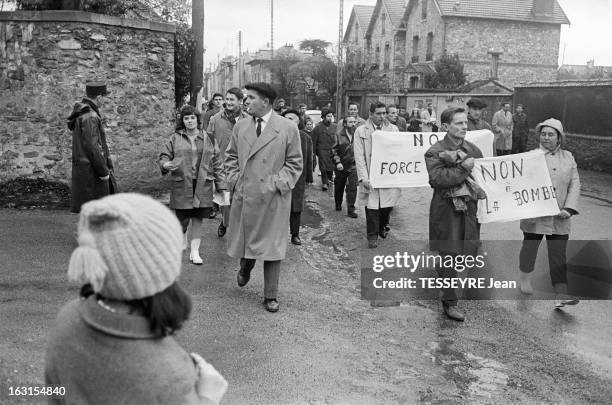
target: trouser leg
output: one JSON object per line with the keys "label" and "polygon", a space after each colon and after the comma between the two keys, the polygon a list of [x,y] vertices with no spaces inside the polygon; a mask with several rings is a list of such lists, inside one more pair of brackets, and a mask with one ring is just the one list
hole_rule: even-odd
{"label": "trouser leg", "polygon": [[385,228],[389,223],[390,214],[392,210],[393,207],[388,207],[384,208],[380,208],[379,211],[380,212],[379,219],[379,232],[384,232]]}
{"label": "trouser leg", "polygon": [[327,186],[329,181],[328,175],[328,171],[321,169],[321,176],[322,186]]}
{"label": "trouser leg", "polygon": [[227,206],[222,206],[221,209],[222,213],[222,217],[223,225],[228,228],[229,224],[230,211],[230,207],[229,205]]}
{"label": "trouser leg", "polygon": [[[456,306],[458,302],[458,297],[457,290],[453,288],[443,288],[441,300],[444,306]],[[455,277],[457,277],[457,273],[454,268],[447,267],[441,266],[437,266],[436,269],[439,277],[445,279],[449,279]],[[457,256],[455,253],[439,252],[439,254],[442,258],[444,263],[444,257],[449,255],[452,256]],[[455,261],[453,258],[453,264]]]}
{"label": "trouser leg", "polygon": [[546,235],[549,264],[549,268],[552,285],[563,284],[567,284],[567,266],[566,251],[569,235]]}
{"label": "trouser leg", "polygon": [[357,194],[358,180],[357,174],[356,170],[351,170],[348,175],[348,181],[346,185],[346,197],[348,212],[353,212],[355,209],[355,203]]}
{"label": "trouser leg", "polygon": [[250,274],[256,263],[256,259],[251,259],[241,258],[240,261],[240,272],[246,275]]}
{"label": "trouser leg", "polygon": [[336,171],[336,178],[334,184],[334,195],[336,207],[342,204],[345,187],[347,179],[347,172],[343,171]]}
{"label": "trouser leg", "polygon": [[299,235],[299,231],[301,219],[301,212],[291,212],[290,215],[290,230],[291,236],[297,236]]}
{"label": "trouser leg", "polygon": [[275,261],[264,261],[264,297],[267,299],[276,299],[278,292],[278,286],[280,271],[281,263],[280,259]]}
{"label": "trouser leg", "polygon": [[519,257],[519,268],[521,272],[526,273],[531,273],[534,269],[534,267],[540,243],[544,235],[540,234],[530,233],[524,232],[524,238],[521,249]]}
{"label": "trouser leg", "polygon": [[370,209],[366,207],[365,209],[366,219],[366,231],[368,240],[377,240],[378,238],[379,229],[380,225],[379,210],[374,209]]}

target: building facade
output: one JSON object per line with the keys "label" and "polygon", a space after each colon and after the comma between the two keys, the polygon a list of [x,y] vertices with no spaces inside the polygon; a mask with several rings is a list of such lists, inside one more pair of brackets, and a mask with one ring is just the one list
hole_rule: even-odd
{"label": "building facade", "polygon": [[[364,38],[367,52],[366,63],[377,64],[381,75],[389,78],[392,90],[397,91],[413,88],[423,88],[425,74],[433,72],[433,62],[445,52],[458,55],[464,67],[468,82],[492,78],[510,87],[526,82],[553,80],[557,75],[561,24],[570,24],[568,19],[556,0],[459,0],[378,0],[374,10]],[[345,44],[358,42],[354,37],[357,32],[353,24],[346,29]],[[356,5],[355,14],[360,14]]]}

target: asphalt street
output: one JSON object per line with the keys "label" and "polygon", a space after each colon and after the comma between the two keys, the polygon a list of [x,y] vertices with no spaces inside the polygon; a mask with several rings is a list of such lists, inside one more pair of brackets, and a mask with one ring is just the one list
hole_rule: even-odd
{"label": "asphalt street", "polygon": [[[205,262],[204,266],[189,265],[187,252],[180,282],[193,297],[194,309],[190,320],[176,337],[187,350],[198,352],[216,367],[230,382],[225,404],[403,404],[526,403],[609,404],[612,397],[612,322],[610,301],[583,301],[578,306],[558,311],[553,310],[551,301],[461,301],[468,318],[463,324],[445,319],[438,301],[415,300],[389,307],[375,307],[360,299],[359,259],[366,246],[363,210],[356,220],[334,210],[332,191],[324,192],[314,184],[307,191],[300,248],[290,244],[280,280],[280,313],[268,314],[262,306],[263,280],[260,262],[256,265],[251,282],[242,289],[236,286],[237,261],[225,256],[225,240],[216,237],[217,219],[206,221],[201,252]],[[67,264],[75,243],[77,216],[64,211],[24,210],[0,210],[0,403],[38,403],[34,398],[7,398],[8,386],[38,385],[43,382],[44,351],[47,333],[60,306],[78,295],[78,287],[66,281]],[[612,204],[612,176],[581,171],[583,186],[581,215],[575,218],[571,239],[612,239],[610,212]],[[408,189],[403,192],[402,204],[395,209],[391,219],[392,233],[380,246],[426,240],[430,189]],[[517,222],[482,226],[483,239],[504,241],[521,239]],[[546,286],[546,270],[540,259],[535,287]],[[516,270],[512,261],[507,262],[508,271]]]}

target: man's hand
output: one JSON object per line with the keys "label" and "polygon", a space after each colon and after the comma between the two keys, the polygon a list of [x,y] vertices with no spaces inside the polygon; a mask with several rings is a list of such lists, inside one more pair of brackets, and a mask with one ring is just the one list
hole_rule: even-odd
{"label": "man's hand", "polygon": [[368,192],[372,191],[372,188],[370,183],[369,180],[362,180],[360,183],[365,191]]}
{"label": "man's hand", "polygon": [[471,171],[472,170],[474,166],[475,160],[473,157],[469,157],[461,163],[461,166],[465,168],[467,171]]}
{"label": "man's hand", "polygon": [[191,356],[195,364],[198,375],[198,379],[196,383],[196,388],[198,395],[202,398],[206,398],[218,405],[227,390],[228,384],[224,377],[210,364],[205,361],[201,356],[196,353],[191,353]]}
{"label": "man's hand", "polygon": [[173,164],[171,161],[168,161],[163,164],[163,168],[171,172],[179,168],[178,167],[178,166]]}
{"label": "man's hand", "polygon": [[560,218],[563,219],[567,219],[571,217],[571,215],[567,210],[563,209],[556,215]]}
{"label": "man's hand", "polygon": [[339,162],[336,166],[337,170],[339,171],[343,171],[344,169],[343,165],[340,163]]}

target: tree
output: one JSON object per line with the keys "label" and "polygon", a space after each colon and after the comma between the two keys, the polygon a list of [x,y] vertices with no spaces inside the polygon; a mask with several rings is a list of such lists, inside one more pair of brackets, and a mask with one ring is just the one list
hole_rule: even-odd
{"label": "tree", "polygon": [[319,39],[305,39],[299,43],[299,49],[305,51],[311,51],[313,54],[313,56],[326,56],[326,50],[331,44],[331,42]]}
{"label": "tree", "polygon": [[319,84],[319,86],[326,90],[330,97],[334,97],[336,92],[337,82],[337,68],[335,63],[329,58],[324,58],[324,60],[319,63],[314,70],[312,76],[315,81]]}
{"label": "tree", "polygon": [[435,73],[426,74],[424,78],[424,83],[426,88],[439,89],[454,89],[466,83],[466,74],[464,74],[464,66],[460,61],[458,54],[449,55],[445,51],[434,63]]}
{"label": "tree", "polygon": [[270,69],[275,79],[276,87],[279,97],[286,98],[290,98],[291,94],[296,91],[299,79],[293,70],[292,72],[292,66],[301,61],[302,57],[294,48],[284,47],[274,53],[274,59],[270,61]]}

